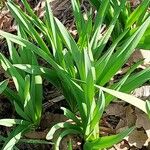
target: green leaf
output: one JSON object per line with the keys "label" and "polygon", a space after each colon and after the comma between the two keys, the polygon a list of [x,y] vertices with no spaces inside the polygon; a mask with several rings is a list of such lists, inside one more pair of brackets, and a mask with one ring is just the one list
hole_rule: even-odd
{"label": "green leaf", "polygon": [[[93,57],[91,51],[91,50],[89,47],[88,49],[84,49],[84,58],[85,66],[85,70],[86,78],[85,76],[86,83],[84,91],[85,91],[85,97],[86,101],[85,103],[87,104],[88,110],[90,110],[90,106],[91,107],[95,92],[94,85],[95,80],[94,82],[96,76],[95,73],[95,69],[93,65]],[[89,112],[88,113],[89,115]]]}
{"label": "green leaf", "polygon": [[0,119],[0,125],[8,127],[11,127],[18,124],[23,125],[25,125],[29,123],[28,121],[17,119]]}
{"label": "green leaf", "polygon": [[9,72],[11,75],[15,85],[16,89],[17,90],[20,97],[23,97],[24,81],[24,80],[17,70],[7,59],[4,55],[0,54],[0,59],[2,64],[2,68],[3,67],[5,71],[9,71]]}
{"label": "green leaf", "polygon": [[71,139],[70,138],[68,146],[68,150],[73,150],[72,147],[73,147]]}
{"label": "green leaf", "polygon": [[69,110],[67,108],[61,107],[61,108],[64,112],[64,114],[67,118],[72,120],[79,126],[81,126],[82,125],[79,118],[76,117],[74,113],[73,113]]}
{"label": "green leaf", "polygon": [[[140,65],[144,62],[142,61],[140,61],[131,66],[129,70],[127,72],[122,78],[121,80],[116,83],[115,83],[111,86],[108,88],[113,89],[119,91],[121,88],[121,91],[124,92],[128,92],[128,94],[131,90],[132,92],[132,87],[134,89],[136,89],[129,85],[128,83],[128,91],[126,91],[122,90],[125,86],[126,88],[125,84],[129,79],[130,78],[130,74]],[[114,101],[114,96],[110,95],[106,97],[106,105],[108,105],[113,99]],[[140,82],[141,83],[143,82],[143,79],[141,79]],[[134,84],[137,86],[139,84]],[[136,78],[135,81],[137,81]],[[146,79],[145,77],[144,79]],[[143,84],[140,84],[141,85]]]}
{"label": "green leaf", "polygon": [[75,72],[76,67],[75,67],[73,58],[72,57],[71,53],[70,53],[66,50],[64,50],[64,57],[63,55],[65,63],[66,67],[65,67],[70,75],[73,77],[77,76],[76,75],[76,70]]}
{"label": "green leaf", "polygon": [[147,68],[135,74],[131,75],[128,79],[124,84],[125,85],[121,87],[120,91],[123,91],[128,93],[135,89],[136,88],[137,88],[149,80],[150,78],[149,73],[150,75],[150,67]]}
{"label": "green leaf", "polygon": [[148,100],[146,100],[146,107],[147,113],[150,119],[150,101]]}
{"label": "green leaf", "polygon": [[42,39],[39,34],[34,28],[29,19],[27,18],[25,13],[15,4],[11,1],[10,3],[10,1],[6,4],[8,4],[9,9],[15,18],[17,22],[21,25],[22,25],[23,28],[26,29],[26,30],[31,37],[33,37],[33,38],[39,45],[47,54],[50,54],[50,52],[44,41]]}
{"label": "green leaf", "polygon": [[93,54],[95,59],[98,59],[106,45],[111,35],[111,33],[112,33],[116,23],[121,11],[125,6],[125,4],[126,0],[121,0],[120,5],[121,6],[116,7],[115,10],[114,17],[112,19],[112,21],[111,21],[109,26],[106,32],[102,37],[99,42],[97,46],[98,47],[94,49]]}
{"label": "green leaf", "polygon": [[47,140],[49,140],[53,139],[54,133],[59,129],[64,128],[76,130],[77,133],[77,131],[81,133],[82,133],[82,131],[80,127],[69,123],[67,122],[60,122],[62,123],[58,123],[53,126],[48,133],[46,137]]}
{"label": "green leaf", "polygon": [[33,75],[41,75],[46,74],[51,75],[51,73],[55,72],[53,70],[48,68],[35,65],[25,64],[13,64],[14,67],[15,65],[15,67],[25,71],[28,73],[32,74]]}
{"label": "green leaf", "polygon": [[35,15],[33,10],[30,6],[28,2],[25,0],[21,0],[23,4],[25,7],[25,8],[31,17],[31,21],[33,21],[33,22],[38,28],[39,29],[43,30],[44,32],[45,27],[43,22],[41,21],[37,15]]}
{"label": "green leaf", "polygon": [[100,0],[90,0],[91,4],[94,5],[97,10],[99,9],[100,5]]}
{"label": "green leaf", "polygon": [[99,122],[101,118],[101,117],[103,114],[105,106],[105,98],[102,90],[100,90],[98,99],[95,98],[93,101],[92,105],[91,103],[91,108],[89,114],[90,115],[87,115],[88,122],[87,123],[85,130],[85,138],[84,136],[85,141],[91,140],[95,139],[99,137]]}
{"label": "green leaf", "polygon": [[3,146],[2,150],[10,150],[14,148],[12,147],[14,147],[17,142],[18,144],[18,142],[20,139],[23,133],[27,131],[29,128],[29,124],[25,125],[27,126],[23,125],[19,125],[13,130],[5,141],[4,145]]}
{"label": "green leaf", "polygon": [[18,114],[19,115],[26,120],[31,122],[32,120],[31,116],[28,116],[24,111],[22,107],[20,107],[18,103],[14,101],[14,103],[15,109]]}
{"label": "green leaf", "polygon": [[55,17],[56,24],[59,30],[60,34],[60,36],[63,40],[68,49],[72,55],[73,58],[76,64],[79,71],[81,77],[84,78],[84,73],[82,67],[84,67],[80,64],[84,63],[80,61],[82,61],[81,58],[81,53],[76,43],[73,38],[69,33],[61,22],[56,18]]}
{"label": "green leaf", "polygon": [[128,59],[134,51],[139,42],[143,35],[150,23],[150,17],[149,17],[132,36],[127,39],[127,41],[123,43],[123,44],[113,55],[110,59],[105,68],[105,70],[101,75],[101,80],[99,84],[103,86],[104,85],[111,79],[122,66]]}
{"label": "green leaf", "polygon": [[24,97],[25,103],[24,101],[24,105],[25,107],[27,102],[26,101],[31,98],[29,98],[30,96],[30,92],[29,94],[30,88],[30,76],[28,75],[26,75],[25,80],[25,84]]}
{"label": "green leaf", "polygon": [[66,135],[71,134],[80,134],[80,132],[73,129],[67,129],[65,130],[61,133],[60,134],[58,137],[54,146],[55,146],[55,150],[59,150],[59,146],[61,141]]}
{"label": "green leaf", "polygon": [[140,109],[144,112],[147,113],[146,108],[145,102],[142,100],[131,95],[121,92],[110,89],[95,85],[97,88],[102,90],[120,99],[128,103],[129,103],[134,106]]}
{"label": "green leaf", "polygon": [[84,29],[83,26],[84,28],[85,24],[80,8],[80,5],[79,0],[71,0],[73,11],[73,12],[75,19],[77,30],[79,35],[81,36]]}
{"label": "green leaf", "polygon": [[5,90],[8,84],[9,80],[8,79],[1,82],[0,83],[0,94]]}
{"label": "green leaf", "polygon": [[[121,86],[122,88],[127,80],[128,82],[129,77],[134,70],[135,72],[135,68],[136,70],[140,64],[141,65],[143,63],[143,59],[142,61],[139,61],[131,66],[127,72],[123,77],[118,83],[112,85],[111,88],[111,89],[120,90],[121,88]],[[134,73],[134,75],[135,75],[135,74]]]}
{"label": "green leaf", "polygon": [[119,143],[124,138],[131,133],[134,129],[135,128],[131,128],[127,129],[124,131],[116,135],[107,136],[105,137],[101,137],[93,141],[89,142],[87,141],[84,145],[84,149],[87,150],[98,150],[111,147],[112,146],[115,144]]}
{"label": "green leaf", "polygon": [[106,53],[102,55],[102,58],[101,56],[95,64],[96,71],[97,81],[98,85],[101,79],[101,74],[105,71],[105,67],[108,65],[109,61],[110,60],[112,56],[114,51],[118,44],[126,34],[128,31],[129,30],[125,30],[113,43],[108,49]]}
{"label": "green leaf", "polygon": [[104,0],[106,1],[102,1],[97,13],[96,16],[94,24],[94,28],[93,26],[94,30],[95,31],[100,30],[101,27],[103,23],[103,21],[105,17],[107,9],[109,5],[109,0]]}
{"label": "green leaf", "polygon": [[[20,46],[18,50],[18,52],[22,61],[23,64],[30,63],[28,64],[32,64],[32,57],[31,59],[32,53],[29,49],[22,46]],[[18,25],[18,36],[24,39],[28,40],[28,38],[22,26],[20,25]],[[18,64],[20,64],[19,62]]]}
{"label": "green leaf", "polygon": [[22,105],[20,101],[21,98],[20,97],[16,92],[17,91],[14,91],[7,87],[4,92],[3,92],[5,96],[9,99],[9,101],[13,104],[14,101],[20,105],[21,106]]}
{"label": "green leaf", "polygon": [[[46,26],[49,33],[51,44],[52,44],[53,56],[56,57],[56,54],[58,50],[56,50],[57,48],[57,40],[58,40],[57,36],[56,29],[54,21],[54,19],[51,8],[49,4],[49,1],[47,0],[46,1],[45,14]],[[58,42],[60,42],[59,40]]]}
{"label": "green leaf", "polygon": [[6,139],[6,138],[0,135],[0,142],[3,141],[7,140]]}
{"label": "green leaf", "polygon": [[16,66],[15,67],[24,71],[33,75],[40,75],[45,78],[49,80],[47,81],[49,81],[55,86],[59,88],[60,88],[60,87],[59,83],[60,84],[58,80],[58,76],[55,70],[44,67],[39,66],[35,65],[23,64],[15,64],[12,66]]}
{"label": "green leaf", "polygon": [[9,33],[3,32],[5,31],[0,30],[0,35],[1,35],[6,38],[11,40],[11,41],[20,45],[28,48],[33,51],[48,62],[49,63],[54,66],[56,66],[53,68],[60,66],[52,59],[51,55],[50,55],[45,52],[40,48],[30,42],[29,41],[22,38],[18,36],[13,35]]}
{"label": "green leaf", "polygon": [[[135,22],[139,20],[140,17],[144,12],[145,14],[149,5],[150,0],[145,0],[139,5],[140,6],[136,8],[131,14],[128,19],[126,24],[126,28],[131,27]],[[143,19],[142,17],[140,20]]]}
{"label": "green leaf", "polygon": [[150,25],[145,32],[138,45],[137,44],[137,48],[141,49],[150,50],[149,37],[150,39]]}
{"label": "green leaf", "polygon": [[[78,85],[73,81],[71,79],[70,75],[68,75],[68,73],[60,66],[55,62],[51,56],[46,53],[40,48],[36,46],[30,42],[19,37],[5,32],[0,30],[0,35],[4,36],[6,38],[11,40],[11,41],[16,43],[25,47],[28,47],[38,55],[41,57],[51,65],[52,65],[55,70],[57,71],[57,75],[59,75],[61,80],[62,78],[64,82],[65,80],[65,83],[67,83],[69,90],[70,88],[77,101],[78,105],[79,108],[82,113],[81,116],[82,120],[85,120],[85,111],[82,106],[83,106],[83,102],[84,98],[82,90],[80,86]],[[77,55],[78,57],[78,54]],[[74,92],[75,91],[77,92]]]}
{"label": "green leaf", "polygon": [[27,116],[33,120],[34,123],[35,121],[35,112],[34,108],[35,104],[33,102],[32,95],[35,94],[30,92],[31,90],[32,83],[31,85],[30,81],[31,83],[30,78],[30,76],[28,75],[26,75],[25,79],[25,83],[24,87],[25,85],[24,92],[24,111]]}
{"label": "green leaf", "polygon": [[99,91],[99,96],[97,100],[96,106],[93,113],[93,118],[90,123],[90,126],[91,130],[95,130],[94,129],[97,123],[98,125],[99,123],[99,121],[103,114],[105,107],[105,98],[104,94],[102,90]]}
{"label": "green leaf", "polygon": [[35,112],[37,116],[37,120],[39,124],[40,122],[42,110],[42,98],[43,100],[42,94],[43,96],[42,89],[42,79],[40,75],[37,75],[32,77],[31,90],[31,98],[33,102],[32,104],[34,108],[35,106]]}
{"label": "green leaf", "polygon": [[98,10],[97,14],[96,15],[95,21],[94,22],[93,31],[93,35],[90,43],[93,50],[94,49],[95,49],[97,45],[99,39],[100,31],[101,33],[101,28],[103,24],[104,19],[105,17],[109,2],[109,0],[104,0],[106,1],[102,1],[102,2],[99,9]]}
{"label": "green leaf", "polygon": [[[96,105],[96,103],[94,99],[95,93],[95,89],[94,85],[96,76],[95,73],[95,69],[93,63],[93,57],[90,46],[89,44],[86,50],[86,47],[84,50],[84,60],[85,68],[84,66],[85,70],[85,80],[86,84],[84,85],[83,86],[85,98],[85,104],[84,106],[87,111],[87,116],[85,121],[84,122],[86,123],[85,134],[87,136],[89,136],[90,131],[91,133],[91,129],[90,125],[89,125],[93,117],[93,112]],[[97,136],[97,132],[93,133],[95,137]],[[82,113],[81,111],[80,113]]]}
{"label": "green leaf", "polygon": [[63,58],[62,47],[61,39],[59,38],[55,23],[51,8],[49,4],[49,1],[47,0],[46,3],[46,26],[49,33],[52,47],[53,52],[53,56],[54,56],[56,61],[62,66],[64,66],[64,62]]}
{"label": "green leaf", "polygon": [[10,58],[12,62],[13,63],[17,63],[15,64],[19,63],[22,63],[22,61],[17,52],[14,46],[10,40],[7,40],[8,50],[9,50]]}

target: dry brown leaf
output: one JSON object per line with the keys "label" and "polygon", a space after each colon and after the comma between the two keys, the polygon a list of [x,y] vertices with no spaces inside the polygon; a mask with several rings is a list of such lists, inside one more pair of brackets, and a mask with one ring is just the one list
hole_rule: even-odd
{"label": "dry brown leaf", "polygon": [[44,130],[46,131],[41,132],[43,131],[39,132],[35,131],[29,132],[25,134],[25,137],[31,139],[44,139],[45,141],[45,138],[49,130]]}
{"label": "dry brown leaf", "polygon": [[45,0],[40,0],[34,9],[34,10],[39,18],[42,18],[44,16],[45,8]]}
{"label": "dry brown leaf", "polygon": [[117,131],[116,129],[116,133],[120,133],[125,130],[129,128],[128,126],[123,126],[125,127],[119,128]]}
{"label": "dry brown leaf", "polygon": [[140,5],[140,0],[130,0],[131,6],[134,7],[136,7],[139,3]]}
{"label": "dry brown leaf", "polygon": [[117,126],[116,125],[116,130],[120,130],[119,129],[127,126],[126,120],[124,119],[120,119],[120,120]]}
{"label": "dry brown leaf", "polygon": [[55,124],[61,122],[67,121],[67,119],[64,115],[60,114],[55,114],[47,112],[48,113],[45,113],[41,121],[41,125],[40,125],[42,129],[47,129],[45,128],[51,127]]}
{"label": "dry brown leaf", "polygon": [[0,29],[5,30],[3,31],[11,32],[16,30],[16,28],[13,24],[13,19],[9,11],[7,10],[2,10],[0,14]]}
{"label": "dry brown leaf", "polygon": [[128,143],[127,145],[127,143],[124,139],[123,141],[115,145],[114,146],[116,150],[128,150],[130,147]]}
{"label": "dry brown leaf", "polygon": [[144,146],[146,146],[148,150],[150,149],[150,138],[148,138],[145,143]]}
{"label": "dry brown leaf", "polygon": [[60,145],[61,150],[68,150],[68,144],[71,139],[73,150],[82,150],[82,145],[81,147],[82,143],[82,139],[78,136],[73,135],[69,135],[65,137],[64,137],[61,142]]}
{"label": "dry brown leaf", "polygon": [[123,113],[125,113],[121,118],[117,126],[116,127],[117,132],[119,129],[130,127],[135,125],[136,121],[136,116],[134,112],[134,111],[130,105],[125,107],[125,112]]}
{"label": "dry brown leaf", "polygon": [[106,110],[107,115],[110,115],[121,116],[125,114],[125,107],[122,105],[117,103],[113,103],[109,105]]}
{"label": "dry brown leaf", "polygon": [[129,64],[132,64],[142,59],[144,59],[144,61],[143,65],[146,66],[150,66],[150,51],[146,50],[136,50],[131,56],[128,61]]}
{"label": "dry brown leaf", "polygon": [[148,85],[144,86],[143,86],[134,90],[132,94],[138,98],[143,99],[143,100],[150,99],[150,86]]}
{"label": "dry brown leaf", "polygon": [[114,147],[111,148],[107,150],[116,150],[116,148]]}
{"label": "dry brown leaf", "polygon": [[69,0],[53,0],[51,3],[51,5],[54,15],[57,16],[63,15],[62,12],[67,12],[70,7],[71,9],[70,5],[71,7],[70,2]]}
{"label": "dry brown leaf", "polygon": [[125,117],[126,121],[126,125],[129,127],[134,126],[136,122],[137,117],[136,116],[134,112],[134,111],[130,105],[126,107],[126,119]]}
{"label": "dry brown leaf", "polygon": [[125,139],[128,140],[129,145],[132,146],[136,146],[138,148],[142,148],[145,144],[148,138],[144,131],[141,131],[135,130]]}
{"label": "dry brown leaf", "polygon": [[143,127],[148,137],[150,138],[150,120],[147,116],[146,114],[137,112],[136,114],[137,118],[136,123],[136,127],[139,128]]}

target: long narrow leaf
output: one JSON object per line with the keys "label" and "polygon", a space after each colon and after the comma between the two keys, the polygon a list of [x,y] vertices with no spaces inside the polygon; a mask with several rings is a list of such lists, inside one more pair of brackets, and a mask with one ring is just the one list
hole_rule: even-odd
{"label": "long narrow leaf", "polygon": [[126,28],[131,27],[131,24],[132,26],[134,22],[135,23],[140,17],[143,13],[145,13],[149,5],[150,0],[149,2],[149,0],[144,0],[139,7],[136,8],[129,17],[126,24]]}
{"label": "long narrow leaf", "polygon": [[122,66],[127,60],[134,51],[138,43],[142,37],[143,35],[150,23],[150,16],[140,27],[127,41],[127,42],[124,43],[121,47],[111,58],[105,69],[105,71],[103,71],[103,74],[101,74],[102,79],[101,77],[100,85],[102,85],[106,84],[107,81],[108,83],[108,79],[109,81],[114,74],[115,76],[115,74]]}
{"label": "long narrow leaf", "polygon": [[0,119],[0,125],[8,127],[11,127],[18,124],[23,125],[25,125],[29,123],[30,122],[24,121],[26,120],[14,119]]}
{"label": "long narrow leaf", "polygon": [[101,149],[108,148],[114,145],[115,144],[119,143],[121,140],[132,132],[134,128],[131,128],[127,129],[124,131],[116,135],[109,136],[103,137],[101,137],[91,142],[86,142],[84,146],[84,149],[89,150]]}
{"label": "long narrow leaf", "polygon": [[146,103],[142,100],[131,95],[121,92],[106,88],[99,86],[96,85],[97,88],[102,90],[120,99],[128,103],[129,103],[134,106],[140,109],[144,112],[147,113],[146,107]]}
{"label": "long narrow leaf", "polygon": [[34,28],[30,22],[26,17],[23,11],[16,6],[13,2],[8,2],[9,9],[10,9],[17,21],[21,24],[22,24],[22,25],[35,40],[41,47],[46,53],[50,54],[49,50],[44,42],[38,33]]}
{"label": "long narrow leaf", "polygon": [[0,83],[0,94],[5,90],[8,84],[9,80],[5,80],[1,82]]}
{"label": "long narrow leaf", "polygon": [[25,125],[20,125],[11,132],[9,136],[6,140],[3,146],[2,150],[9,150],[13,149],[13,148],[18,141],[20,140],[22,133],[24,133],[27,129],[28,131],[29,126],[28,128],[28,123],[25,127]]}
{"label": "long narrow leaf", "polygon": [[63,123],[59,123],[53,126],[48,133],[46,137],[47,140],[49,140],[53,139],[54,133],[59,129],[64,128],[73,129],[80,132],[81,133],[82,133],[82,129],[81,131],[80,127],[77,126],[66,122],[61,122]]}

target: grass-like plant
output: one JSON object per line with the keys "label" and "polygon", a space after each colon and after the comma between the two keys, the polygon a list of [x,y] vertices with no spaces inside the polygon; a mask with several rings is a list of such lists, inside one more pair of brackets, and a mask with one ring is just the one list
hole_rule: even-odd
{"label": "grass-like plant", "polygon": [[[149,0],[143,0],[137,8],[133,8],[133,7],[130,1],[129,0],[126,4],[126,7],[123,8],[118,19],[116,23],[116,25],[112,34],[112,38],[113,40],[121,34],[125,29],[130,28],[130,30],[126,35],[126,36],[130,36],[133,32],[135,32],[140,25],[149,17],[149,11],[148,9],[150,2]],[[114,8],[119,5],[120,1],[118,0],[112,0],[111,2],[112,6],[110,6],[107,8],[107,12],[105,20],[106,25],[110,26],[109,25],[109,23],[111,20],[115,16],[115,12]],[[150,47],[149,44],[149,40],[148,40],[150,36],[150,28],[149,26],[143,36],[139,42],[137,46],[137,48],[148,49],[149,51]],[[102,0],[89,0],[91,3],[96,9],[98,11],[100,6],[102,2]]]}
{"label": "grass-like plant", "polygon": [[[123,66],[134,51],[144,34],[150,23],[150,17],[147,17],[142,24],[137,27],[136,30],[127,36],[131,29],[132,24],[126,28],[117,36],[115,40],[112,40],[112,35],[119,17],[126,6],[126,0],[120,0],[119,4],[114,6],[110,0],[102,0],[96,15],[93,20],[92,10],[88,12],[86,19],[83,16],[80,9],[80,4],[78,0],[71,0],[76,26],[78,33],[78,39],[75,41],[60,21],[53,16],[48,0],[46,0],[45,15],[43,22],[38,18],[30,7],[26,0],[22,0],[23,3],[26,9],[26,13],[21,10],[14,2],[10,1],[7,3],[10,10],[19,26],[22,32],[26,34],[27,38],[20,36],[10,34],[0,30],[0,34],[8,40],[19,45],[34,54],[33,56],[35,57],[39,56],[45,60],[50,66],[49,68],[42,67],[35,63],[31,63],[13,62],[12,66],[9,65],[7,68],[14,68],[18,71],[18,69],[23,70],[35,76],[39,75],[47,79],[55,86],[61,89],[70,107],[71,108],[62,108],[64,111],[64,115],[73,120],[73,124],[70,122],[62,122],[53,126],[46,137],[49,140],[53,139],[54,133],[59,129],[63,129],[55,142],[54,149],[59,149],[60,142],[63,137],[69,134],[77,134],[83,138],[84,142],[83,149],[88,150],[97,150],[107,148],[120,141],[132,131],[132,127],[118,134],[104,137],[100,137],[100,128],[99,126],[102,115],[106,107],[116,97],[125,101],[133,105],[147,113],[149,113],[149,104],[139,99],[127,94],[150,79],[150,67],[137,73],[132,73],[142,61],[135,63],[120,80],[112,85],[109,82]],[[101,30],[105,24],[108,7],[113,7],[114,13],[113,19],[112,17],[104,32]],[[16,74],[11,74],[15,78],[14,82],[16,82]],[[6,64],[5,59],[4,61],[1,56],[2,61]],[[22,53],[19,49],[20,55]]]}
{"label": "grass-like plant", "polygon": [[[10,56],[9,61],[1,52],[0,57],[0,61],[2,66],[6,72],[10,79],[10,81],[13,81],[11,85],[6,87],[6,88],[3,92],[10,101],[14,107],[19,119],[0,119],[0,125],[6,126],[7,127],[11,127],[15,125],[16,125],[16,127],[10,134],[7,139],[6,139],[2,149],[5,150],[12,149],[13,147],[18,141],[21,137],[21,135],[26,133],[27,132],[35,129],[39,126],[41,118],[42,108],[42,79],[40,75],[30,75],[23,71],[18,69],[11,64],[22,64],[27,63],[33,65],[38,65],[37,59],[36,58],[34,54],[27,48],[21,46],[20,45],[18,49],[16,49],[13,43],[8,39],[7,38],[8,47]],[[18,36],[22,38],[26,39],[27,37],[23,30],[19,26],[18,31]],[[5,81],[2,85],[6,85]]]}
{"label": "grass-like plant", "polygon": [[8,84],[8,80],[3,80],[5,81],[1,81],[0,84],[0,94],[3,93],[3,92],[6,88]]}

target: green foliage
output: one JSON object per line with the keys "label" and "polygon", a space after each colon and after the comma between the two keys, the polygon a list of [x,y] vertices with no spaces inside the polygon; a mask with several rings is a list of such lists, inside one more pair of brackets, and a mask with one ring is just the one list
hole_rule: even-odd
{"label": "green foliage", "polygon": [[[131,17],[126,21],[128,13],[127,14],[126,0],[116,1],[103,0],[99,1],[93,1],[95,6],[99,6],[95,18],[92,13],[88,12],[86,21],[80,10],[80,4],[78,0],[71,0],[72,4],[73,12],[78,33],[78,38],[76,42],[61,22],[53,16],[48,0],[46,1],[45,14],[43,21],[38,18],[30,7],[26,0],[22,0],[26,9],[26,13],[21,10],[14,2],[10,1],[7,4],[19,27],[18,35],[13,35],[0,30],[0,35],[7,39],[10,56],[10,61],[0,54],[0,58],[2,66],[8,73],[13,80],[16,88],[16,92],[7,87],[4,93],[14,105],[16,111],[22,119],[18,120],[13,120],[9,119],[0,121],[1,125],[12,126],[15,124],[19,124],[15,130],[10,135],[6,141],[3,149],[11,144],[14,146],[24,132],[26,132],[32,127],[38,126],[41,118],[42,104],[42,81],[41,77],[45,78],[55,86],[61,90],[65,97],[70,107],[68,108],[62,108],[66,117],[75,123],[63,122],[57,124],[52,127],[46,137],[47,140],[52,140],[56,131],[62,129],[55,142],[54,149],[59,149],[59,144],[63,137],[69,134],[77,134],[83,138],[84,142],[84,149],[92,149],[96,150],[100,149],[107,148],[120,141],[131,132],[133,128],[128,129],[116,135],[103,137],[99,137],[99,123],[106,106],[116,97],[125,101],[137,107],[149,115],[149,104],[139,99],[127,94],[150,79],[150,68],[141,71],[133,74],[133,72],[142,61],[135,63],[120,80],[112,85],[110,85],[110,81],[127,61],[145,35],[145,32],[149,29],[150,17],[148,16],[140,23],[137,17],[141,17],[146,11],[148,1],[144,1],[138,14],[132,13]],[[39,56],[49,64],[49,68],[43,67],[38,64]],[[122,26],[119,21],[122,16],[126,16],[122,20],[124,24]],[[103,34],[101,29],[106,23],[106,30]],[[120,27],[119,34],[114,34],[117,28]],[[20,45],[17,50],[13,43]],[[132,25],[136,23],[137,25],[135,30]]]}
{"label": "green foliage", "polygon": [[[4,93],[8,98],[10,101],[14,106],[17,113],[21,119],[0,119],[0,125],[11,127],[15,125],[18,125],[14,131],[10,134],[3,147],[4,150],[8,148],[9,147],[13,147],[16,142],[21,138],[21,135],[30,130],[32,130],[32,128],[36,128],[39,124],[41,119],[42,105],[42,80],[40,76],[38,75],[25,75],[25,72],[17,69],[1,54],[0,53],[1,63],[3,67],[8,73],[13,80],[16,88],[16,90],[12,90],[11,88],[7,87],[4,92]],[[14,63],[15,60],[11,59],[12,62]],[[14,58],[16,58],[15,55]]]}
{"label": "green foliage", "polygon": [[0,94],[5,90],[7,86],[9,81],[7,80],[3,80],[5,81],[0,82]]}
{"label": "green foliage", "polygon": [[[117,22],[116,21],[116,25],[112,34],[112,39],[114,39],[115,40],[118,35],[120,35],[125,29],[130,28],[130,30],[128,34],[125,36],[129,36],[138,29],[143,22],[149,17],[148,6],[149,8],[150,1],[148,0],[143,0],[139,6],[135,9],[133,10],[132,6],[130,5],[130,1],[126,1],[126,5],[121,12]],[[105,22],[108,27],[111,19],[113,19],[116,14],[116,10],[115,10],[118,5],[119,5],[119,1],[117,0],[112,0],[109,6],[106,16]],[[149,27],[148,27],[142,38],[136,47],[139,48],[145,49],[149,50],[150,48],[149,44],[148,43],[148,39],[150,36],[150,34]],[[97,12],[99,11],[101,4],[102,6],[103,0],[89,0],[94,7],[96,8]]]}
{"label": "green foliage", "polygon": [[146,109],[148,113],[149,119],[150,117],[150,101],[147,100],[146,103]]}
{"label": "green foliage", "polygon": [[72,143],[70,139],[68,146],[68,150],[73,150],[72,147]]}
{"label": "green foliage", "polygon": [[[22,119],[0,119],[0,125],[8,127],[16,126],[16,127],[10,134],[7,139],[6,139],[2,149],[6,150],[8,147],[13,148],[14,145],[18,142],[22,135],[31,130],[33,130],[37,128],[40,123],[42,110],[42,79],[40,75],[33,75],[27,74],[23,71],[13,66],[12,64],[22,64],[27,63],[31,65],[38,65],[36,56],[27,48],[20,46],[16,49],[14,44],[10,41],[12,40],[7,39],[9,53],[10,55],[9,61],[1,52],[0,57],[0,61],[3,68],[7,73],[11,81],[12,79],[14,84],[15,89],[13,91],[11,87],[6,87],[8,80],[1,82],[1,87],[0,92],[5,91],[3,92],[10,101],[14,107],[16,112],[19,116]],[[27,36],[23,29],[19,26],[18,31],[18,36],[22,38],[27,39]]]}
{"label": "green foliage", "polygon": [[131,129],[127,129],[121,133],[115,135],[103,137],[101,137],[91,142],[87,142],[84,146],[84,149],[89,150],[94,150],[103,149],[107,147],[107,148],[110,147],[116,143],[120,142],[121,140],[122,139],[126,136],[133,131],[134,128],[129,128]]}

